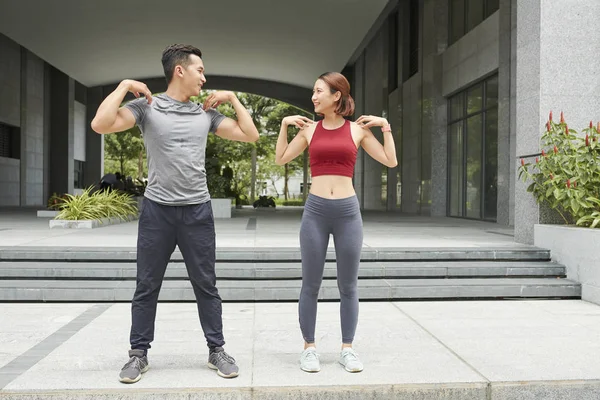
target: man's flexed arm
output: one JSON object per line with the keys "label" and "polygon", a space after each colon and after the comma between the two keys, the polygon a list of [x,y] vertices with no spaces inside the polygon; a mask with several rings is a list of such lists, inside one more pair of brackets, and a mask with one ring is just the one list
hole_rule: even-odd
{"label": "man's flexed arm", "polygon": [[101,134],[105,134],[122,131],[131,128],[135,125],[136,121],[132,112],[124,107],[120,107],[126,94],[131,91],[137,97],[144,94],[150,104],[152,100],[152,94],[145,84],[141,82],[130,80],[124,80],[119,85],[101,104],[98,109],[96,115],[92,121],[91,126],[94,131]]}
{"label": "man's flexed arm", "polygon": [[237,121],[227,118],[220,123],[215,133],[216,135],[226,139],[244,142],[254,142],[258,140],[259,136],[258,130],[254,124],[250,115],[246,109],[233,92],[222,91],[213,93],[207,97],[204,103],[204,109],[213,108],[224,102],[230,102],[236,113]]}

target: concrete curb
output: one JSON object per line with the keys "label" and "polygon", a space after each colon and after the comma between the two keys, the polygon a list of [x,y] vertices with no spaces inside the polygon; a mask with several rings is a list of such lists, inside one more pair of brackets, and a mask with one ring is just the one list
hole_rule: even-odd
{"label": "concrete curb", "polygon": [[71,229],[90,229],[128,222],[133,221],[139,217],[136,215],[131,215],[123,219],[119,218],[105,218],[98,220],[49,220],[49,228],[52,229],[58,228]]}

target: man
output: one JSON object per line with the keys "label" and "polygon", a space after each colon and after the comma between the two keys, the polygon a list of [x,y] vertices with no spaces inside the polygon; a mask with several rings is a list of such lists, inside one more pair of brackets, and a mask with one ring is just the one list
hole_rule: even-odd
{"label": "man", "polygon": [[[238,376],[238,368],[234,359],[224,351],[221,299],[216,288],[215,261],[215,234],[213,217],[204,168],[207,137],[210,131],[225,139],[252,143],[260,137],[248,112],[232,92],[217,92],[210,94],[202,106],[190,101],[190,96],[197,96],[206,81],[202,54],[197,48],[186,45],[171,45],[163,51],[162,62],[169,89],[163,94],[153,96],[145,84],[132,80],[125,80],[101,103],[91,127],[100,134],[124,131],[137,124],[142,131],[148,156],[149,178],[139,222],[137,250],[137,284],[132,303],[132,318],[130,359],[121,370],[120,381],[126,383],[136,383],[148,369],[147,351],[154,337],[154,326],[159,292],[170,256],[177,245],[181,251],[195,293],[200,321],[209,349],[208,366],[225,378]],[[227,118],[214,109],[218,104],[230,101],[237,115],[237,121]],[[139,98],[119,108],[128,91]]]}

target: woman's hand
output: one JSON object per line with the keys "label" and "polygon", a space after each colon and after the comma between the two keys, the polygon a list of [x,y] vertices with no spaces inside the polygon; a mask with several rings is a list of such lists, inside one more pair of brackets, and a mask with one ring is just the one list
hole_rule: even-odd
{"label": "woman's hand", "polygon": [[360,126],[364,128],[368,128],[376,126],[384,127],[390,124],[389,123],[385,118],[375,116],[367,115],[361,115],[355,122]]}
{"label": "woman's hand", "polygon": [[282,120],[282,124],[288,126],[292,125],[302,129],[315,122],[304,116],[297,115],[293,115],[295,116],[290,116],[286,117]]}

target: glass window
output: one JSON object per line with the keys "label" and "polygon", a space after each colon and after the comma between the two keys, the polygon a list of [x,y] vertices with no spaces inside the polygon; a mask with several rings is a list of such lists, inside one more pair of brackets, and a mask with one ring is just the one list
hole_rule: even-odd
{"label": "glass window", "polygon": [[494,76],[465,90],[449,99],[448,104],[449,123],[448,132],[448,177],[449,181],[448,196],[448,216],[463,217],[496,221],[497,215],[498,141],[498,77]]}
{"label": "glass window", "polygon": [[491,15],[499,9],[499,0],[449,0],[449,45],[455,42],[478,25],[485,19]]}
{"label": "glass window", "polygon": [[0,123],[0,157],[11,158],[16,159],[20,159],[20,128],[14,127],[6,124]]}
{"label": "glass window", "polygon": [[480,219],[481,217],[481,192],[482,146],[482,115],[480,114],[467,119],[467,135],[466,166],[466,217]]}
{"label": "glass window", "polygon": [[84,181],[84,162],[78,160],[74,160],[74,187],[79,189],[83,189]]}
{"label": "glass window", "polygon": [[397,89],[398,85],[398,59],[399,37],[399,24],[398,22],[399,14],[397,10],[396,12],[392,13],[388,19],[389,23],[389,38],[388,55],[389,59],[388,68],[388,92],[390,93]]}
{"label": "glass window", "polygon": [[481,83],[474,86],[467,91],[467,115],[473,114],[482,110],[483,106],[483,86]]}
{"label": "glass window", "polygon": [[387,167],[383,166],[381,174],[381,202],[383,207],[387,209],[387,185],[388,187],[387,180]]}
{"label": "glass window", "polygon": [[450,113],[449,117],[449,121],[452,122],[456,120],[464,118],[465,114],[464,105],[464,94],[460,94],[452,97],[449,101]]}
{"label": "glass window", "polygon": [[483,21],[484,7],[484,0],[467,0],[467,7],[466,28],[466,32],[468,32],[478,25]]}
{"label": "glass window", "polygon": [[498,108],[493,108],[486,113],[485,120],[485,140],[484,195],[484,219],[493,220],[495,221],[497,217],[497,189],[498,167]]}
{"label": "glass window", "polygon": [[455,216],[459,217],[463,216],[463,130],[463,122],[461,121],[450,126],[449,155],[449,162],[450,166],[449,170],[450,188],[450,216]]}
{"label": "glass window", "polygon": [[487,0],[486,9],[486,13],[485,17],[487,18],[499,9],[499,0]]}
{"label": "glass window", "polygon": [[488,108],[497,105],[498,101],[498,77],[496,76],[486,81],[486,103],[485,107]]}
{"label": "glass window", "polygon": [[461,37],[465,34],[465,0],[450,0],[450,43],[454,43]]}

